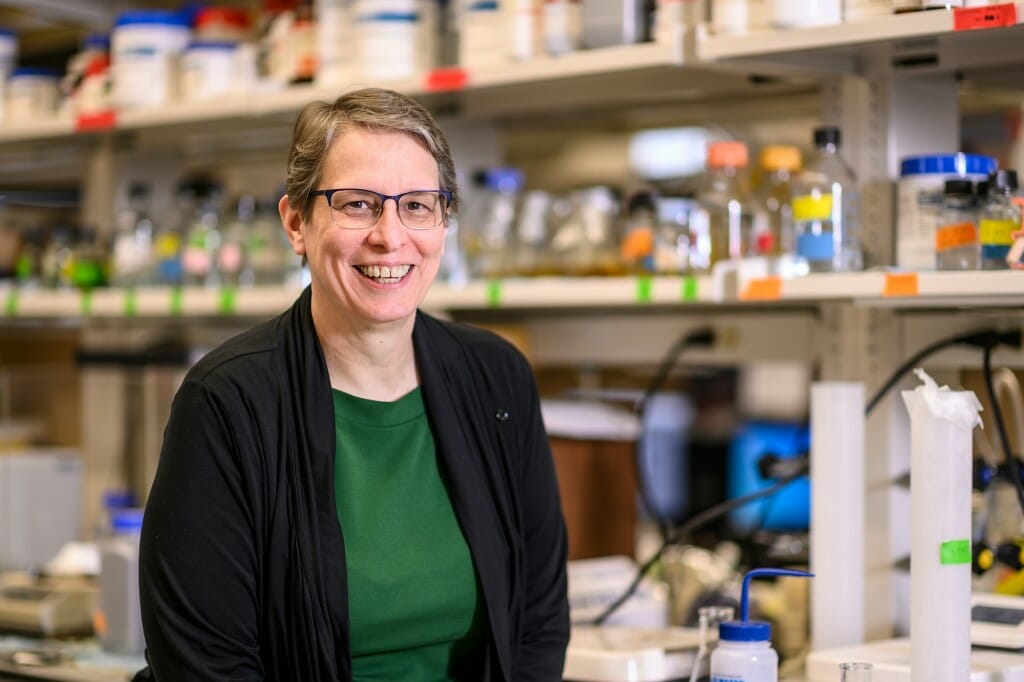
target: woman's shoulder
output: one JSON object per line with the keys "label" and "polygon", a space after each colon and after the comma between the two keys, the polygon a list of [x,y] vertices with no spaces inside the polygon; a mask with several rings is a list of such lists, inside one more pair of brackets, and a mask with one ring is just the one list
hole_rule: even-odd
{"label": "woman's shoulder", "polygon": [[426,313],[419,311],[416,322],[416,334],[431,346],[432,350],[457,354],[467,354],[487,360],[511,362],[517,364],[526,361],[521,351],[507,339],[493,331],[468,324],[442,320]]}
{"label": "woman's shoulder", "polygon": [[244,381],[258,381],[262,374],[273,374],[273,357],[279,345],[276,322],[272,320],[258,325],[229,338],[202,355],[189,370],[186,380],[192,380],[215,385],[219,380]]}

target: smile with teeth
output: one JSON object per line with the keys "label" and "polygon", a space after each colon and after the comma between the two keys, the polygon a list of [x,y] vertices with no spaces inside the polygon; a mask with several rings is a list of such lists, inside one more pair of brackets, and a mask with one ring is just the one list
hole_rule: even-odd
{"label": "smile with teeth", "polygon": [[362,265],[356,266],[357,270],[367,277],[383,284],[392,284],[397,283],[408,274],[411,268],[407,263],[402,265],[385,266],[371,265]]}

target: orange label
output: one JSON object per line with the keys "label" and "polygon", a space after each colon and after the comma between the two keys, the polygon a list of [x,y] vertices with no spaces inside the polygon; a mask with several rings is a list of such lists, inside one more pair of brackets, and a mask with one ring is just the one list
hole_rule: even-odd
{"label": "orange label", "polygon": [[641,259],[648,256],[652,253],[654,245],[653,232],[648,228],[641,228],[629,232],[623,239],[620,249],[622,257],[628,261],[633,261]]}
{"label": "orange label", "polygon": [[919,292],[918,277],[917,273],[896,273],[892,274],[887,274],[884,287],[883,295],[887,297],[902,297],[917,296]]}
{"label": "orange label", "polygon": [[76,117],[75,122],[75,132],[90,132],[110,130],[116,126],[117,116],[115,111],[111,110],[90,114],[82,114]]}
{"label": "orange label", "polygon": [[782,280],[778,277],[765,277],[751,280],[744,291],[741,295],[741,300],[756,301],[773,301],[781,298],[782,290]]}
{"label": "orange label", "polygon": [[953,224],[940,227],[936,230],[935,245],[937,251],[941,252],[960,247],[978,243],[978,235],[976,226],[970,222]]}
{"label": "orange label", "polygon": [[1016,8],[1012,2],[1003,4],[971,8],[954,8],[954,30],[958,31],[994,28],[1012,26],[1017,23]]}

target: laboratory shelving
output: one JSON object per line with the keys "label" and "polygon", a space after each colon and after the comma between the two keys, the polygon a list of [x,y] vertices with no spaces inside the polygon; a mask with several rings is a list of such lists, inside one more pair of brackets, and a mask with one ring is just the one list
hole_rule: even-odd
{"label": "laboratory shelving", "polygon": [[[514,278],[473,281],[458,286],[436,282],[422,305],[427,310],[449,313],[499,311],[527,314],[532,311],[600,314],[603,310],[681,312],[705,306],[727,306],[769,311],[772,306],[803,307],[834,303],[851,303],[857,306],[902,309],[927,308],[1003,308],[1024,306],[1024,271],[902,272],[877,272],[817,274],[793,278],[739,276],[736,272],[723,276],[655,276]],[[8,320],[52,320],[196,318],[267,318],[289,307],[301,291],[296,284],[235,289],[227,288],[182,287],[98,288],[93,290],[0,288],[3,316]]]}

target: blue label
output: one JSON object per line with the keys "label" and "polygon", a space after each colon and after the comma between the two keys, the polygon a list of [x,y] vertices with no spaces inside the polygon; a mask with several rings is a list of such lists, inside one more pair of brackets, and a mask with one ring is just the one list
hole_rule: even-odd
{"label": "blue label", "polygon": [[797,254],[805,258],[809,261],[831,261],[834,255],[833,240],[833,236],[831,232],[822,234],[804,233],[798,236],[797,243]]}
{"label": "blue label", "polygon": [[744,682],[743,678],[741,677],[732,676],[728,675],[712,674],[709,682]]}
{"label": "blue label", "polygon": [[981,245],[981,259],[992,259],[1005,260],[1007,255],[1012,247],[1003,245]]}

